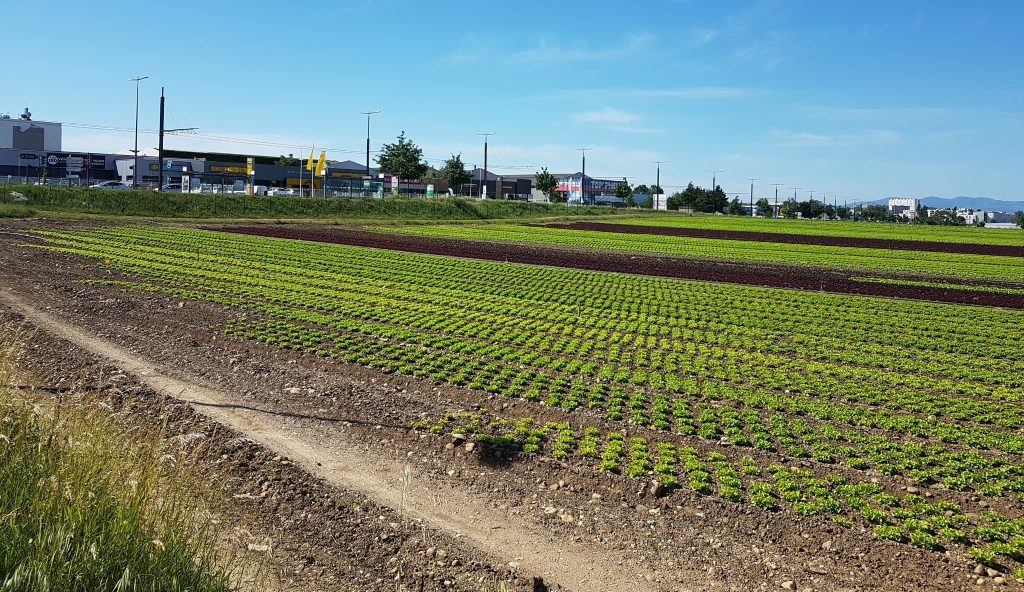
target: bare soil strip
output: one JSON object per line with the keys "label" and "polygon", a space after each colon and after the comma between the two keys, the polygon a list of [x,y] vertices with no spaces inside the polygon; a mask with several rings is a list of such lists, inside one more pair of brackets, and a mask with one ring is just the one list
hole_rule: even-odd
{"label": "bare soil strip", "polygon": [[1024,257],[1024,247],[1017,246],[886,239],[779,233],[669,227],[593,222],[572,222],[568,223],[532,224],[540,227],[619,233],[762,242],[898,250],[1019,257]]}
{"label": "bare soil strip", "polygon": [[256,410],[222,391],[170,377],[155,365],[119,346],[88,334],[50,314],[37,309],[20,297],[7,290],[1,290],[0,302],[22,315],[36,327],[110,361],[119,368],[137,376],[143,383],[162,395],[190,403],[206,416],[258,442],[270,450],[294,460],[301,468],[335,486],[363,493],[378,503],[396,509],[437,529],[468,540],[478,549],[497,557],[514,558],[522,570],[539,575],[548,583],[572,590],[655,590],[647,582],[626,571],[607,554],[591,552],[583,546],[566,547],[553,542],[541,532],[526,528],[499,515],[476,498],[447,491],[441,497],[428,483],[402,484],[400,477],[403,467],[395,464],[386,467],[380,458],[370,458],[342,442],[325,442],[316,432],[299,422],[284,423],[277,416]]}
{"label": "bare soil strip", "polygon": [[228,226],[209,229],[249,235],[387,249],[418,253],[462,257],[504,262],[530,264],[684,279],[872,296],[889,297],[984,306],[1024,309],[1024,296],[960,289],[865,282],[852,279],[853,272],[801,266],[760,263],[756,264],[642,254],[635,255],[606,251],[571,250],[531,245],[389,234],[341,228],[314,228],[291,226]]}

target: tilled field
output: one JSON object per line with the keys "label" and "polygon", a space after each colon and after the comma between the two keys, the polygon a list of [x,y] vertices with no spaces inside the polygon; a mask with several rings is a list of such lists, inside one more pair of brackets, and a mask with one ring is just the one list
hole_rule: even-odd
{"label": "tilled field", "polygon": [[799,234],[688,228],[634,224],[621,224],[598,222],[545,223],[544,227],[632,234],[639,234],[778,243],[869,248],[891,250],[919,251],[1019,257],[1024,257],[1024,247],[1004,245],[995,245],[930,241],[883,239]]}
{"label": "tilled field", "polygon": [[230,226],[213,228],[219,231],[250,235],[399,250],[407,252],[454,256],[515,263],[521,263],[685,279],[830,292],[1024,309],[1024,296],[985,291],[881,283],[857,280],[854,272],[765,263],[751,264],[668,256],[634,255],[603,251],[572,250],[540,246],[390,234],[345,228],[317,228],[290,226]]}
{"label": "tilled field", "polygon": [[[984,459],[974,470],[990,475],[1017,463],[1014,435],[1020,428],[1019,381],[1003,371],[1020,363],[1014,335],[983,337],[989,319],[978,317],[979,330],[932,323],[956,314],[952,306],[913,302],[871,303],[866,298],[842,307],[838,295],[811,295],[776,314],[769,290],[741,307],[746,288],[693,285],[673,287],[654,279],[587,276],[594,286],[556,301],[575,271],[532,270],[361,250],[305,252],[303,243],[261,241],[163,230],[135,234],[149,243],[109,243],[101,232],[63,245],[91,256],[18,247],[25,237],[0,238],[3,290],[155,365],[172,377],[217,389],[234,403],[309,444],[318,461],[283,466],[266,447],[254,482],[241,462],[236,493],[259,497],[251,522],[281,538],[280,564],[297,589],[451,589],[468,590],[529,589],[560,585],[579,590],[969,590],[1013,581],[1012,563],[1000,558],[981,568],[961,542],[938,550],[910,545],[909,534],[933,521],[979,525],[986,511],[1016,518],[1020,505],[1013,494],[987,489],[985,479],[960,483],[955,462],[960,456]],[[454,530],[403,518],[403,512],[331,480],[267,478],[279,470],[317,473],[319,464],[339,459],[373,468],[399,497],[408,490],[414,516],[456,517],[440,510],[452,506],[485,529]],[[603,322],[632,360],[591,348],[578,362],[608,355],[606,364],[630,368],[630,376],[601,379],[563,365],[597,333],[563,345],[557,337],[519,343],[510,323],[543,316],[522,338]],[[838,490],[861,483],[872,492],[869,506],[909,517],[900,541],[885,540],[866,518],[850,526],[834,519],[818,478]],[[635,380],[653,358],[712,376],[688,396],[687,416],[671,410],[672,429],[659,428],[659,393],[677,392]],[[44,341],[32,357],[54,377],[72,374],[93,362],[61,342]],[[642,332],[671,318],[695,320],[675,340],[697,346],[674,360],[671,341],[640,339]],[[551,375],[538,401],[489,367]],[[919,451],[946,473],[914,473],[927,467],[897,452],[917,449],[924,425],[953,430]],[[794,310],[816,320],[824,313],[848,320],[846,330],[811,335]],[[773,398],[749,398],[730,384],[738,371],[762,382]],[[727,324],[762,315],[778,327],[731,333]],[[906,313],[908,325],[884,334],[873,318]],[[920,384],[889,370],[908,364],[936,376]],[[589,389],[581,398],[556,388],[560,378],[573,376]],[[832,420],[805,394],[831,388]],[[588,430],[601,433],[599,459],[584,455]],[[738,316],[723,317],[701,307],[713,301],[738,307]],[[756,497],[773,465],[780,469],[762,508]],[[533,284],[552,298],[516,304]],[[526,356],[513,364],[509,352],[476,344],[490,339]],[[827,440],[858,438],[867,438],[845,453]],[[1015,312],[965,307],[962,314],[1012,316]],[[675,485],[658,479],[667,458],[679,480]],[[420,316],[407,314],[410,302],[439,307]],[[596,312],[602,294],[625,303]],[[945,376],[967,372],[962,394]],[[753,373],[745,358],[767,365],[768,374]],[[655,296],[669,306],[690,302],[666,317]],[[567,431],[575,432],[567,455],[559,454]],[[740,501],[731,501],[733,479],[740,479]],[[622,434],[623,452],[613,456],[615,433]],[[806,356],[835,356],[820,366]],[[989,451],[974,447],[984,434]],[[842,422],[870,420],[854,429]],[[268,433],[244,433],[258,442]],[[637,295],[626,298],[614,282]],[[770,431],[753,430],[763,420]]]}

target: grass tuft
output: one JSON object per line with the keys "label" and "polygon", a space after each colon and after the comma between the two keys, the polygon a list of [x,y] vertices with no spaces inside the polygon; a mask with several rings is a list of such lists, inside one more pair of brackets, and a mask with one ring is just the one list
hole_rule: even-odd
{"label": "grass tuft", "polygon": [[7,591],[74,591],[115,590],[212,592],[232,589],[229,571],[218,566],[217,535],[199,496],[202,490],[176,467],[179,463],[162,463],[159,437],[129,437],[98,410],[92,411],[73,403],[58,403],[52,410],[10,388],[18,352],[14,328],[0,325],[0,438],[0,589]]}

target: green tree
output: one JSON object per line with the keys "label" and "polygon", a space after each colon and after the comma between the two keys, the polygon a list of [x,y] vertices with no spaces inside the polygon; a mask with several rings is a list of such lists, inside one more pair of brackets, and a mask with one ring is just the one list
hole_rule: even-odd
{"label": "green tree", "polygon": [[646,184],[641,184],[634,188],[635,193],[648,195],[652,193],[650,189]]}
{"label": "green tree", "polygon": [[[667,209],[672,210],[678,210],[682,207],[691,207],[688,201],[688,196],[686,191],[682,192],[677,192],[667,197]],[[692,182],[688,187],[688,190],[693,188]]]}
{"label": "green tree", "polygon": [[783,203],[780,208],[780,214],[783,218],[792,219],[796,218],[797,213],[800,211],[800,203],[791,198]]}
{"label": "green tree", "polygon": [[300,163],[299,159],[294,157],[291,153],[286,156],[282,155],[277,159],[272,163],[277,166],[298,166]]}
{"label": "green tree", "polygon": [[650,192],[654,194],[660,194],[664,193],[664,190],[658,185],[652,185],[650,188]]}
{"label": "green tree", "polygon": [[728,204],[727,208],[726,213],[730,215],[744,215],[744,209],[738,198],[734,197],[732,201]]}
{"label": "green tree", "polygon": [[547,167],[542,167],[541,172],[535,174],[534,179],[534,187],[543,193],[549,201],[562,201],[556,190],[558,183],[558,179],[553,175],[549,173]]}
{"label": "green tree", "polygon": [[427,172],[430,167],[423,161],[422,149],[405,137],[405,133],[403,130],[395,143],[383,145],[376,159],[381,171],[396,176],[401,180],[410,180],[422,178]]}
{"label": "green tree", "polygon": [[805,202],[800,202],[799,209],[803,218],[808,219],[815,219],[821,217],[826,211],[823,203],[816,200],[812,199]]}
{"label": "green tree", "polygon": [[438,178],[446,183],[448,187],[454,190],[471,181],[472,177],[470,173],[466,171],[465,166],[461,159],[461,154],[455,155],[453,154],[449,159],[445,160],[441,168],[438,172]]}
{"label": "green tree", "polygon": [[615,196],[625,201],[628,200],[632,201],[633,189],[626,180],[622,180],[616,187],[615,192]]}
{"label": "green tree", "polygon": [[724,191],[720,186],[716,186],[709,194],[709,198],[713,205],[711,211],[720,212],[724,211],[728,204],[728,199]]}
{"label": "green tree", "polygon": [[1020,228],[1024,229],[1024,211],[1017,211],[1013,218],[1014,223]]}
{"label": "green tree", "polygon": [[772,206],[767,198],[762,197],[756,202],[756,206],[758,211],[762,217],[769,217],[772,212]]}

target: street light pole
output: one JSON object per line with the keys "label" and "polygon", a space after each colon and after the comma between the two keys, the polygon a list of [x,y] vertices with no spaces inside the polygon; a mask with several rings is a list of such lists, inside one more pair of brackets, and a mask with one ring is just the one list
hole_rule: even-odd
{"label": "street light pole", "polygon": [[711,186],[711,190],[713,193],[716,187],[716,176],[718,172],[725,172],[720,170],[715,170],[717,171],[707,171],[711,173],[712,173],[713,177],[712,188]]}
{"label": "street light pole", "polygon": [[488,137],[496,134],[489,132],[476,134],[484,137],[484,162],[480,188],[479,197],[483,200],[483,192],[486,188],[486,184],[488,155]]}
{"label": "street light pole", "polygon": [[782,184],[776,183],[770,184],[775,187],[775,212],[773,212],[773,218],[776,214],[778,210],[778,187],[784,184]]}
{"label": "street light pole", "polygon": [[751,217],[754,217],[753,200],[754,185],[754,181],[759,180],[758,178],[750,178],[751,183],[750,190],[750,201]]}
{"label": "street light pole", "polygon": [[139,110],[139,83],[143,80],[148,79],[148,76],[139,76],[129,80],[136,83],[136,96],[135,119],[135,131],[134,150],[133,181],[131,186],[138,188],[138,132]]}
{"label": "street light pole", "polygon": [[[667,162],[668,161],[654,161],[657,165],[656,186],[656,195],[661,195],[660,180],[660,164]],[[653,209],[656,204],[652,203],[652,209]],[[652,194],[652,201],[653,203],[654,197]]]}
{"label": "street light pole", "polygon": [[713,196],[717,186],[716,176],[718,172],[724,172],[720,170],[716,170],[712,171],[707,171],[713,174],[713,180],[711,190]]}
{"label": "street light pole", "polygon": [[370,116],[381,113],[381,110],[376,110],[378,111],[362,112],[360,113],[367,116],[367,128],[366,151],[366,175],[369,179],[370,175]]}
{"label": "street light pole", "polygon": [[592,150],[594,148],[586,147],[584,148],[578,148],[577,150],[581,151],[582,155],[581,187],[581,206],[586,205],[585,200],[585,180],[586,176],[585,173],[586,151]]}

